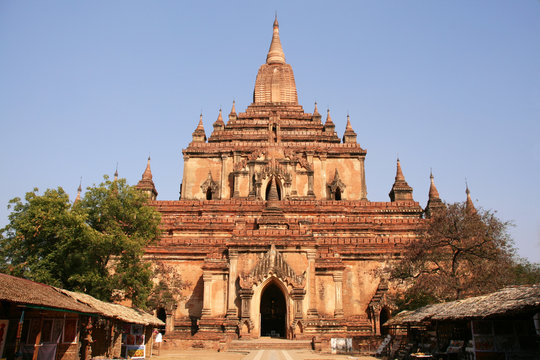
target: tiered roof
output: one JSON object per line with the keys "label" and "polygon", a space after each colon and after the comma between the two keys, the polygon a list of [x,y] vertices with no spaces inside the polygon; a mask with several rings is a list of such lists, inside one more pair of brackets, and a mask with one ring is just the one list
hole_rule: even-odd
{"label": "tiered roof", "polygon": [[213,131],[207,141],[201,119],[193,135],[193,141],[183,153],[223,152],[236,150],[245,151],[255,148],[260,148],[261,145],[272,146],[278,144],[285,147],[300,148],[327,152],[329,145],[334,151],[364,155],[366,151],[356,142],[356,135],[348,119],[343,144],[335,131],[335,126],[328,111],[326,123],[322,123],[316,104],[313,113],[306,113],[302,106],[298,104],[296,87],[292,67],[286,63],[279,36],[279,26],[276,18],[273,27],[273,35],[266,61],[259,69],[255,83],[253,103],[247,107],[246,111],[237,114],[234,102],[227,124],[223,121],[221,110],[216,121],[213,125]]}

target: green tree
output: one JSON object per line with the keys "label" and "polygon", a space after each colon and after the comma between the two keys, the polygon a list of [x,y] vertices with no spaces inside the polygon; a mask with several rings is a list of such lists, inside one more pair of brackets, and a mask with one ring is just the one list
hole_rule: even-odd
{"label": "green tree", "polygon": [[1,231],[0,244],[0,255],[3,262],[0,266],[0,270],[4,272],[72,290],[82,291],[103,300],[131,299],[134,305],[140,306],[144,304],[152,288],[150,265],[142,260],[145,246],[159,238],[160,214],[148,205],[146,196],[136,189],[127,185],[123,178],[113,182],[105,176],[104,182],[96,186],[89,187],[81,200],[72,205],[63,189],[47,190],[40,196],[37,188],[26,194],[24,202],[17,198],[10,201],[9,207],[13,209],[9,217],[10,223]]}
{"label": "green tree", "polygon": [[406,289],[398,294],[397,299],[398,306],[402,309],[413,309],[430,303],[454,300],[495,291],[507,285],[527,283],[538,281],[538,267],[516,259],[512,240],[508,233],[508,229],[511,223],[502,221],[491,211],[468,209],[465,203],[456,203],[447,205],[433,214],[418,231],[418,238],[406,246],[400,259],[393,263],[390,270],[390,279],[403,281]]}

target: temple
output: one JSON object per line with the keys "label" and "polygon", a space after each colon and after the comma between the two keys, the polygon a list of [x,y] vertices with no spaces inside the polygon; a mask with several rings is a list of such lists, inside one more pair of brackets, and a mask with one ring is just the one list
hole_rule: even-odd
{"label": "temple", "polygon": [[[208,137],[201,117],[188,146],[183,151],[184,166],[180,199],[176,201],[155,200],[157,195],[150,169],[150,161],[137,187],[149,195],[152,205],[161,213],[163,234],[160,242],[146,249],[147,258],[166,267],[180,276],[185,285],[175,293],[175,303],[159,310],[167,325],[167,336],[173,339],[190,341],[198,339],[221,341],[229,339],[269,336],[293,339],[319,339],[324,343],[333,338],[364,338],[381,334],[380,324],[390,316],[395,306],[387,299],[391,286],[378,272],[400,249],[401,245],[415,240],[417,227],[426,212],[413,198],[413,189],[407,183],[398,159],[396,167],[396,177],[387,202],[368,201],[364,163],[367,152],[359,143],[348,116],[344,136],[338,136],[329,109],[324,120],[315,103],[312,113],[307,113],[299,103],[292,66],[286,63],[279,35],[279,25],[276,18],[266,62],[258,69],[253,94],[253,101],[244,112],[236,112],[234,101],[226,123],[220,110]],[[442,204],[432,178],[428,211],[432,211]]]}

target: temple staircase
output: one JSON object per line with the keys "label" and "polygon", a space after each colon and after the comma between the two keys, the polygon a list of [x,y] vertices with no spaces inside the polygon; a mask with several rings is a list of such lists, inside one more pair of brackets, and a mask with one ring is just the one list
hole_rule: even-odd
{"label": "temple staircase", "polygon": [[230,342],[228,350],[230,351],[249,350],[259,350],[278,349],[289,350],[293,349],[312,350],[312,340],[293,340],[281,339],[266,337],[262,337],[258,339],[234,340]]}

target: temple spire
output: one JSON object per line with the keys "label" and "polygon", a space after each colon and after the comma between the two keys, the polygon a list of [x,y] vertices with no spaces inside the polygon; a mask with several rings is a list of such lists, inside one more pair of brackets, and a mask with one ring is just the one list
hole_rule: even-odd
{"label": "temple spire", "polygon": [[201,112],[200,117],[200,119],[197,127],[193,133],[192,134],[192,141],[195,142],[205,142],[206,140],[206,136],[203,124],[203,116]]}
{"label": "temple spire", "polygon": [[267,57],[266,64],[270,65],[273,64],[285,64],[285,56],[281,44],[279,34],[279,26],[277,18],[277,13],[273,25],[273,35],[271,43]]}
{"label": "temple spire", "polygon": [[114,175],[114,181],[117,181],[118,179],[118,163],[117,163]]}
{"label": "temple spire", "polygon": [[149,156],[147,160],[147,165],[144,172],[142,176],[142,179],[148,180],[152,180],[152,175],[150,165],[151,157]]}
{"label": "temple spire", "polygon": [[346,127],[343,138],[343,143],[356,143],[357,141],[357,135],[353,129],[351,125],[350,118],[349,114],[347,114],[347,122]]}
{"label": "temple spire", "polygon": [[327,117],[324,126],[324,132],[333,133],[335,132],[335,124],[334,124],[330,115],[330,111],[331,110],[327,109]]}
{"label": "temple spire", "polygon": [[147,165],[141,179],[135,187],[140,190],[147,194],[150,200],[156,200],[158,193],[154,184],[150,164],[151,159],[149,155],[147,162]]}
{"label": "temple spire", "polygon": [[434,177],[432,173],[432,171],[430,171],[430,184],[429,195],[429,199],[439,199],[439,194],[434,182]]}
{"label": "temple spire", "polygon": [[401,168],[400,162],[398,157],[397,164],[395,181],[391,190],[389,196],[392,202],[397,201],[412,201],[413,199],[412,194],[413,190],[406,181]]}
{"label": "temple spire", "polygon": [[313,121],[317,123],[321,123],[322,116],[321,115],[318,110],[317,106],[317,102],[314,103],[314,108],[312,118]]}
{"label": "temple spire", "polygon": [[441,209],[445,206],[441,199],[440,200],[439,194],[434,182],[434,177],[430,169],[430,187],[428,197],[428,201],[426,206],[425,211],[427,217],[432,217],[433,213]]}
{"label": "temple spire", "polygon": [[237,115],[235,107],[235,102],[233,99],[232,107],[230,112],[228,116],[229,120],[229,124],[231,121],[235,121],[237,119]]}
{"label": "temple spire", "polygon": [[223,120],[222,114],[222,110],[220,107],[217,120],[213,123],[214,131],[219,130],[223,130],[225,124]]}
{"label": "temple spire", "polygon": [[405,177],[404,177],[400,163],[399,157],[397,160],[396,176],[395,179],[397,181],[405,181]]}
{"label": "temple spire", "polygon": [[466,203],[466,211],[471,214],[476,214],[477,211],[471,198],[470,192],[467,182],[466,183],[466,196],[467,194]]}
{"label": "temple spire", "polygon": [[82,178],[81,176],[79,187],[78,185],[77,194],[73,204],[74,205],[78,202],[79,202],[81,198],[82,186]]}

